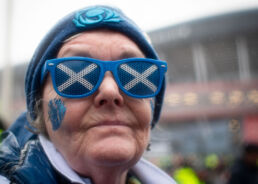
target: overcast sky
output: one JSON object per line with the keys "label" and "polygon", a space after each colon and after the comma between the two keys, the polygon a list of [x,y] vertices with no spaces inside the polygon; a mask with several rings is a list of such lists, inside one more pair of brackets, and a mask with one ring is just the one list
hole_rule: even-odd
{"label": "overcast sky", "polygon": [[[85,6],[95,4],[105,4],[114,5],[120,8],[140,26],[143,30],[148,31],[171,25],[205,16],[209,16],[241,9],[245,9],[258,7],[258,0],[108,0],[28,0],[0,0],[0,37],[1,41],[0,50],[0,67],[3,66],[5,58],[10,58],[9,61],[13,64],[28,61],[31,57],[36,47],[42,38],[52,25],[64,15],[72,11]],[[11,22],[11,25],[8,40],[7,37],[6,29],[7,21]],[[5,9],[8,1],[12,2],[12,8],[10,12]],[[6,43],[9,39],[10,48],[9,53],[6,47]],[[8,16],[13,18],[9,19],[8,20]]]}

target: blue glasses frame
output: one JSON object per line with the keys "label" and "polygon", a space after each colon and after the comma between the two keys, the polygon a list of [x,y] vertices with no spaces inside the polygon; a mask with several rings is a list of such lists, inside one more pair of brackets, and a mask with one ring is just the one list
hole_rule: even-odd
{"label": "blue glasses frame", "polygon": [[[52,80],[53,86],[58,95],[68,98],[81,98],[89,96],[95,92],[99,87],[103,79],[106,72],[107,71],[111,71],[116,82],[120,89],[127,95],[131,97],[138,98],[148,98],[156,96],[159,92],[162,86],[165,74],[167,70],[167,63],[164,61],[146,58],[131,58],[119,60],[111,61],[103,61],[91,58],[83,57],[68,57],[64,58],[59,58],[48,60],[45,63],[43,69],[42,67],[41,80],[41,84],[43,83],[47,73],[50,72],[50,73]],[[97,65],[100,69],[99,78],[98,76],[97,82],[93,88],[88,92],[83,94],[75,94],[77,95],[71,94],[66,94],[60,91],[57,86],[56,81],[56,69],[58,64],[68,61],[83,61],[93,63]],[[119,78],[118,71],[120,65],[125,63],[129,64],[133,62],[143,62],[152,64],[156,65],[159,72],[158,76],[159,80],[158,85],[156,90],[153,94],[141,95],[134,94],[125,89],[121,82],[121,79]]]}

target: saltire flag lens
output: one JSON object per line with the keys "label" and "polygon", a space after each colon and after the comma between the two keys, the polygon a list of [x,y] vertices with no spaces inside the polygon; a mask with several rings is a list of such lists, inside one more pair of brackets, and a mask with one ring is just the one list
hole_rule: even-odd
{"label": "saltire flag lens", "polygon": [[126,95],[137,98],[148,98],[157,95],[163,83],[164,76],[167,69],[166,62],[163,61],[145,58],[132,58],[114,61],[102,61],[90,58],[80,57],[73,57],[69,58],[63,58],[48,60],[42,72],[42,81],[48,69],[50,72],[54,88],[59,95],[70,98],[79,98],[89,96],[97,90],[102,81],[106,71],[111,71],[119,87]]}

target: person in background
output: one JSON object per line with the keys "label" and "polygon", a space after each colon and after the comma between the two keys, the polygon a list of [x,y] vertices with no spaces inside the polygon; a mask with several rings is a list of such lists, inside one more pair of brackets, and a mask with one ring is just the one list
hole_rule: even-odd
{"label": "person in background", "polygon": [[247,143],[243,145],[243,152],[240,158],[236,159],[236,160],[232,167],[230,172],[230,176],[228,182],[228,184],[257,184],[258,182],[258,145],[256,144],[251,143]]}
{"label": "person in background", "polygon": [[49,183],[110,184],[175,184],[174,180],[158,168],[141,157],[149,144],[151,130],[156,124],[159,118],[165,91],[165,75],[167,68],[166,62],[159,59],[148,38],[135,24],[118,9],[107,6],[91,6],[73,12],[65,17],[54,26],[38,46],[30,62],[26,75],[25,87],[27,104],[27,113],[23,113],[17,120],[3,135],[3,141],[0,147],[0,183]]}

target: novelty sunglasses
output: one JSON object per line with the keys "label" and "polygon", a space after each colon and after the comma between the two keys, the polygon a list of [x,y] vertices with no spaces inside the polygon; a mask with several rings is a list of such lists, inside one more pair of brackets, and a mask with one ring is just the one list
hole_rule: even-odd
{"label": "novelty sunglasses", "polygon": [[95,92],[99,87],[104,77],[106,71],[111,71],[118,86],[128,96],[136,98],[147,98],[156,96],[159,92],[163,83],[165,73],[167,70],[167,65],[165,61],[145,58],[132,58],[113,61],[105,61],[84,57],[68,57],[64,58],[60,58],[48,60],[46,61],[41,74],[41,85],[48,71],[50,73],[54,88],[58,95],[68,98],[81,98],[89,96]]}

